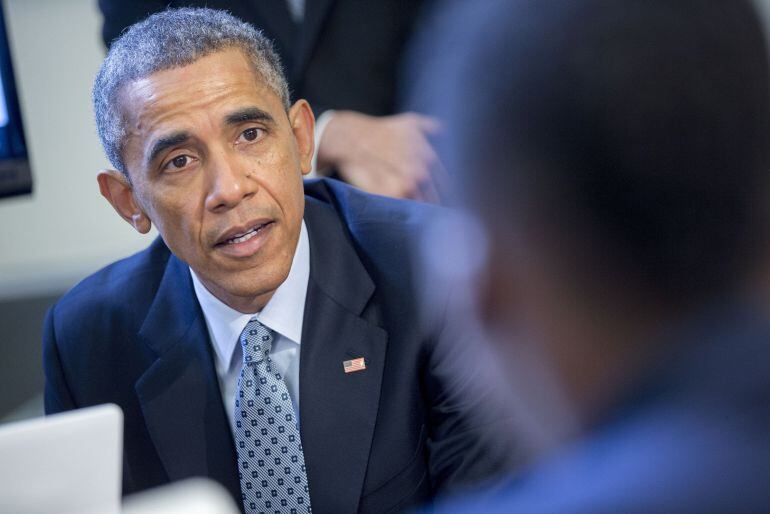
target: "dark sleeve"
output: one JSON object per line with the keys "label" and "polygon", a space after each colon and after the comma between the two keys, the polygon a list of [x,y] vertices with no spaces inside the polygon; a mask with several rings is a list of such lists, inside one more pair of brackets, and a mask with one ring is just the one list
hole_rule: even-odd
{"label": "dark sleeve", "polygon": [[172,3],[167,0],[99,0],[98,5],[103,17],[102,36],[105,46],[109,47],[111,42],[122,33],[123,30],[133,24],[145,18],[150,14],[163,10]]}
{"label": "dark sleeve", "polygon": [[46,414],[51,414],[78,408],[72,397],[67,383],[64,374],[55,331],[55,305],[49,309],[44,323],[43,338],[43,363],[45,378],[45,386],[44,397]]}
{"label": "dark sleeve", "polygon": [[467,328],[450,320],[444,323],[428,362],[426,390],[430,408],[429,418],[430,430],[428,442],[429,473],[434,494],[439,497],[464,491],[513,471],[519,458],[518,449],[505,429],[511,423],[492,407],[493,383],[484,377],[484,370],[478,365],[481,360],[479,342],[471,340],[469,334],[461,335]]}

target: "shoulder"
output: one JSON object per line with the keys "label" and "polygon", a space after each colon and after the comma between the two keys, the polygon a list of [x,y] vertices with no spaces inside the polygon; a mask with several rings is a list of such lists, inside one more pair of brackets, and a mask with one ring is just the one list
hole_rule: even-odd
{"label": "shoulder", "polygon": [[52,308],[49,314],[49,322],[53,323],[57,334],[76,333],[97,333],[119,323],[123,324],[132,322],[139,323],[152,301],[172,254],[158,237],[148,248],[131,256],[113,263],[87,277],[62,296]]}
{"label": "shoulder", "polygon": [[446,209],[431,205],[370,194],[335,180],[322,179],[306,182],[306,194],[314,204],[320,202],[331,208],[324,210],[335,213],[333,217],[341,226],[358,257],[379,290],[388,298],[403,298],[407,295],[416,301],[416,293],[423,285],[419,280],[424,237],[434,221],[446,214]]}
{"label": "shoulder", "polygon": [[[430,205],[369,194],[337,181],[323,179],[306,182],[305,190],[307,199],[306,215],[315,224],[337,225],[327,233],[335,235],[324,240],[340,246],[333,249],[327,245],[317,253],[327,255],[323,261],[333,268],[341,266],[342,259],[350,256],[349,247],[375,287],[377,301],[371,304],[383,309],[383,317],[414,327],[418,323],[422,328],[414,332],[434,333],[436,315],[423,309],[425,285],[421,274],[424,237],[434,221],[446,214],[446,209]],[[358,275],[342,272],[336,278],[346,282]],[[436,300],[436,312],[442,312],[443,297]],[[313,253],[313,242],[320,243],[320,238],[313,239],[313,230],[311,226],[311,257]]]}
{"label": "shoulder", "polygon": [[755,512],[770,501],[766,478],[770,472],[770,438],[767,434],[766,411],[751,424],[736,422],[736,412],[662,402],[651,409],[632,415],[617,426],[591,435],[582,441],[556,452],[552,457],[532,466],[526,474],[489,488],[484,492],[450,500],[436,508],[435,513],[485,512],[489,514],[508,512],[634,513],[639,512]]}
{"label": "shoulder", "polygon": [[394,257],[400,255],[404,257],[417,250],[417,245],[431,222],[447,213],[446,209],[432,205],[406,200],[395,199],[367,193],[338,181],[327,179],[306,181],[306,194],[310,197],[328,204],[333,207],[353,239],[359,247],[366,249],[379,250]]}

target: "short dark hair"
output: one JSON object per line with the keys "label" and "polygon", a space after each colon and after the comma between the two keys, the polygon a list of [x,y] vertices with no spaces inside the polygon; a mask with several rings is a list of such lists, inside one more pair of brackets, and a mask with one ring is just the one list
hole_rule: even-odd
{"label": "short dark hair", "polygon": [[281,63],[271,41],[255,28],[224,11],[202,8],[170,9],[154,14],[130,27],[111,44],[109,51],[96,77],[92,94],[97,131],[108,159],[116,169],[127,175],[121,152],[125,131],[125,121],[119,103],[118,95],[124,85],[162,70],[185,66],[211,53],[228,48],[238,48],[250,59],[255,71],[276,94],[288,110],[290,101],[288,87]]}
{"label": "short dark hair", "polygon": [[452,24],[464,34],[454,34],[446,50],[453,58],[431,73],[436,83],[449,84],[439,93],[439,110],[449,127],[443,154],[458,173],[463,189],[477,192],[490,209],[502,216],[540,215],[565,228],[579,219],[598,237],[603,250],[654,287],[687,296],[719,291],[743,272],[767,228],[768,181],[770,170],[770,78],[767,49],[758,15],[750,0],[505,0],[473,5],[476,13],[464,10],[462,24]]}

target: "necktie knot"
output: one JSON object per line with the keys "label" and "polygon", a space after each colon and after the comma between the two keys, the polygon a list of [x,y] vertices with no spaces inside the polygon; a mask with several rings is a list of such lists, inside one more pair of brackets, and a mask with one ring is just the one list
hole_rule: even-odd
{"label": "necktie knot", "polygon": [[273,338],[271,331],[257,320],[252,318],[247,324],[241,334],[240,340],[243,351],[243,364],[258,363],[267,357],[271,349]]}

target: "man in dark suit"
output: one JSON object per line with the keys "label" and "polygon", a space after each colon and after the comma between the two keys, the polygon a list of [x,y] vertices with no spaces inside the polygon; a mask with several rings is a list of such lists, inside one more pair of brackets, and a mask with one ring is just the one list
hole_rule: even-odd
{"label": "man in dark suit", "polygon": [[[537,450],[538,465],[485,496],[475,496],[438,511],[464,513],[616,513],[769,512],[770,508],[770,292],[770,210],[770,67],[761,23],[750,0],[496,0],[462,5],[446,19],[443,35],[431,42],[452,58],[427,73],[447,129],[447,164],[458,173],[467,204],[477,217],[476,252],[486,257],[478,284],[478,310],[507,374],[505,405],[519,413],[520,442]],[[463,238],[453,237],[453,245],[463,246]]]}
{"label": "man in dark suit", "polygon": [[100,270],[70,291],[49,311],[44,334],[46,410],[50,413],[107,402],[118,403],[125,413],[124,492],[129,493],[190,476],[207,476],[222,482],[247,512],[305,512],[338,513],[398,511],[486,475],[505,463],[498,447],[493,455],[474,431],[475,420],[453,386],[451,371],[436,348],[443,323],[420,316],[413,285],[412,258],[421,227],[436,212],[427,206],[371,196],[334,181],[303,182],[313,154],[313,114],[305,100],[289,105],[287,86],[270,43],[252,27],[223,12],[206,9],[183,9],[161,12],[136,25],[114,43],[94,83],[94,103],[98,133],[115,169],[98,175],[100,190],[122,218],[144,234],[155,224],[161,236],[145,251]]}
{"label": "man in dark suit", "polygon": [[416,26],[431,2],[427,0],[394,1],[390,0],[270,0],[138,0],[127,2],[120,0],[99,0],[99,6],[104,17],[102,33],[105,44],[109,45],[125,28],[153,13],[172,7],[207,7],[226,10],[263,31],[273,41],[285,67],[292,97],[308,99],[319,119],[317,134],[317,169],[320,176],[331,174],[367,191],[390,196],[436,201],[438,197],[429,171],[437,162],[427,138],[436,131],[437,125],[432,119],[413,113],[397,115],[401,82],[401,58]]}

